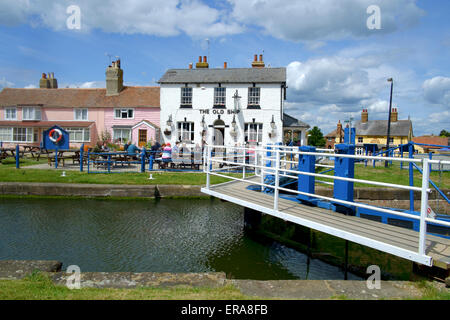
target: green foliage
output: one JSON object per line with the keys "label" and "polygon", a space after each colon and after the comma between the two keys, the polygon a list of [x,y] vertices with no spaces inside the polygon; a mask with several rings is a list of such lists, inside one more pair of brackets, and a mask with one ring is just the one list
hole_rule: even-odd
{"label": "green foliage", "polygon": [[442,130],[439,135],[442,137],[450,137],[450,132],[446,131],[447,130]]}
{"label": "green foliage", "polygon": [[109,131],[105,130],[103,130],[100,134],[101,141],[104,142],[110,142],[111,140],[111,133]]}
{"label": "green foliage", "polygon": [[320,129],[316,126],[314,126],[308,133],[308,145],[313,146],[320,147],[324,147],[326,142],[325,138],[324,138],[323,134]]}

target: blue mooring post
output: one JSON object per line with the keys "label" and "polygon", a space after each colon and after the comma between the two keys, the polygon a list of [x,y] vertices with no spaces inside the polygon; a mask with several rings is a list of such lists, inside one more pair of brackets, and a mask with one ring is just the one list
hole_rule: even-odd
{"label": "blue mooring post", "polygon": [[19,149],[19,145],[16,145],[15,157],[16,163],[16,169],[19,169],[20,167],[20,160]]}
{"label": "blue mooring post", "polygon": [[[298,176],[298,191],[313,194],[315,193],[315,176],[304,175],[300,173]],[[315,155],[306,155],[300,154],[299,156],[298,171],[303,172],[311,173],[315,173],[315,162],[316,158]],[[310,146],[300,146],[299,149],[300,152],[315,152],[317,148]],[[298,200],[309,202],[314,198],[310,196],[302,195],[301,194],[297,196]]]}
{"label": "blue mooring post", "polygon": [[[411,187],[414,186],[414,172],[413,163],[410,162],[409,165],[409,184]],[[414,211],[414,191],[412,190],[410,190],[410,211]],[[413,157],[413,144],[411,143],[409,143],[408,148],[409,154],[409,158],[412,159]]]}
{"label": "blue mooring post", "polygon": [[142,173],[145,172],[145,165],[146,155],[146,151],[145,147],[142,148],[141,157],[141,171]]}
{"label": "blue mooring post", "polygon": [[[336,199],[353,202],[354,198],[354,183],[352,182],[334,179],[334,183],[333,196]],[[354,178],[354,159],[352,158],[335,157],[335,176],[349,178]],[[355,155],[355,145],[349,144],[337,144],[335,146],[337,154]],[[335,203],[335,210],[339,212],[353,214],[356,207]]]}
{"label": "blue mooring post", "polygon": [[55,169],[59,168],[58,167],[58,148],[56,148],[55,151]]}
{"label": "blue mooring post", "polygon": [[83,172],[83,164],[84,148],[84,144],[82,144],[80,148],[80,160],[79,158],[80,164],[80,172]]}
{"label": "blue mooring post", "polygon": [[154,158],[153,152],[150,153],[149,162],[149,166],[148,170],[151,171],[153,170],[153,166]]}

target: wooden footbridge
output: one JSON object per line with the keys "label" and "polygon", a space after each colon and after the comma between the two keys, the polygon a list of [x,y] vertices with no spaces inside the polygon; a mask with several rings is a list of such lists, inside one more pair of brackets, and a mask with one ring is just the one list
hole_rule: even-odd
{"label": "wooden footbridge", "polygon": [[[347,177],[340,177],[335,171],[335,177],[301,170],[301,166],[292,167],[308,157],[330,157],[337,163],[342,159],[359,159],[369,161],[374,157],[318,152],[304,152],[296,148],[289,148],[280,146],[248,149],[243,148],[210,146],[206,148],[204,170],[207,175],[206,187],[201,189],[203,193],[297,224],[375,249],[428,266],[435,266],[446,270],[450,270],[450,239],[427,233],[426,228],[430,223],[449,228],[450,224],[448,221],[436,219],[427,215],[429,187],[429,159],[402,159],[402,160],[422,163],[423,172],[422,187],[416,187],[388,184],[380,182],[354,179],[347,171]],[[335,179],[334,187],[343,187],[335,183],[344,181],[350,184],[353,195],[353,182],[360,182],[421,192],[421,212],[416,215],[403,211],[387,208],[382,208],[353,201],[343,200],[336,191],[333,198],[306,192],[300,186],[295,190],[280,187],[280,177],[297,178],[300,184],[300,176],[313,178],[320,177]],[[350,207],[356,210],[372,210],[409,219],[419,220],[419,231],[412,230],[326,209],[320,206],[310,204],[314,202],[296,201],[295,195],[289,199],[280,197],[280,193],[300,195],[300,199],[313,199]],[[213,186],[209,184],[211,174],[227,178],[231,181]],[[231,176],[225,173],[230,168],[242,168],[242,177]],[[400,158],[385,158],[390,161],[400,161]],[[272,177],[272,183],[268,184],[268,176]],[[314,160],[315,166],[320,166]]]}

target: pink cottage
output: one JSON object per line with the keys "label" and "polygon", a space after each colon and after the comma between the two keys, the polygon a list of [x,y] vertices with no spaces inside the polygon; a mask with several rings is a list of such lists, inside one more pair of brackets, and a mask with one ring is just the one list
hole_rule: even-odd
{"label": "pink cottage", "polygon": [[123,86],[123,71],[120,67],[120,59],[108,67],[106,71],[106,89],[100,89],[58,88],[56,80],[52,74],[42,76],[39,89],[26,89],[4,88],[0,93],[0,141],[4,146],[23,145],[39,145],[42,140],[42,132],[55,125],[59,125],[68,131],[70,135],[70,148],[79,148],[83,143],[93,147],[108,132],[113,142],[122,143],[130,140],[137,145],[142,146],[151,141],[159,140],[160,87],[139,87]]}

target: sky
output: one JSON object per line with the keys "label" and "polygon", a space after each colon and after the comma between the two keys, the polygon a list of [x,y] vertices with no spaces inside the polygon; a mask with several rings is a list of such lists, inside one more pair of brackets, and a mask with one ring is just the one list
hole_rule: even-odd
{"label": "sky", "polygon": [[387,78],[393,78],[393,106],[399,109],[399,119],[412,119],[415,136],[437,134],[444,129],[450,132],[450,22],[447,17],[450,10],[450,1],[446,0],[260,0],[219,0],[213,1],[191,0],[56,0],[0,0],[0,87],[30,88],[37,87],[42,73],[54,72],[60,87],[105,87],[105,70],[111,60],[120,57],[126,85],[155,85],[168,68],[187,68],[190,62],[198,62],[198,56],[207,56],[211,68],[221,68],[226,60],[229,68],[250,67],[254,54],[263,54],[266,66],[287,68],[287,96],[285,112],[313,126],[318,126],[325,135],[335,129],[338,121],[360,120],[361,109],[368,109],[370,121],[388,119],[390,88]]}

